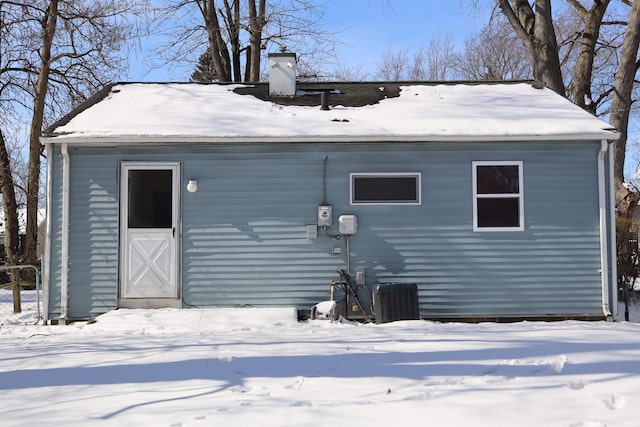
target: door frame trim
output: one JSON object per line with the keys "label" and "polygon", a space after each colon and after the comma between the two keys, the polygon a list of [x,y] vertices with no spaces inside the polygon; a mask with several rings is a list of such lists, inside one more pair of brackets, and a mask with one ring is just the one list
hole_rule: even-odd
{"label": "door frame trim", "polygon": [[[119,202],[118,251],[118,281],[117,285],[118,307],[127,308],[158,308],[167,307],[182,308],[181,261],[181,214],[182,208],[181,197],[182,163],[169,161],[121,161],[118,166],[119,192],[118,198]],[[130,170],[157,170],[159,169],[171,170],[175,172],[174,185],[172,192],[175,199],[174,221],[175,233],[175,265],[174,278],[176,286],[176,293],[175,297],[151,298],[126,298],[122,296],[124,273],[123,245],[125,241],[124,237],[127,227],[128,201],[125,197],[128,193],[127,180],[125,174]]]}

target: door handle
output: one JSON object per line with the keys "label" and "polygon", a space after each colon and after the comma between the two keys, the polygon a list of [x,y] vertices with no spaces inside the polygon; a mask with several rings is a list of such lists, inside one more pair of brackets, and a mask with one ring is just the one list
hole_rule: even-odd
{"label": "door handle", "polygon": [[172,237],[175,238],[175,230],[176,230],[174,226],[172,229]]}

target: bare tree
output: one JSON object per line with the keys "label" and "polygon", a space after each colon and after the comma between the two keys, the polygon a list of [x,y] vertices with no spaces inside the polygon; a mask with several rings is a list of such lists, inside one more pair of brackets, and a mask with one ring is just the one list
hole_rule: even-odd
{"label": "bare tree", "polygon": [[[623,288],[626,307],[625,315],[628,319],[628,285],[637,277],[638,231],[631,219],[640,198],[637,191],[630,191],[625,185],[624,167],[626,155],[627,134],[633,101],[632,96],[640,63],[638,59],[638,49],[640,42],[640,0],[620,2],[629,7],[627,22],[614,20],[605,23],[610,0],[594,0],[590,9],[576,0],[566,0],[568,4],[580,18],[576,31],[560,44],[568,51],[566,58],[571,58],[571,52],[578,51],[571,73],[568,98],[586,110],[596,114],[599,106],[607,106],[611,95],[609,122],[620,131],[621,137],[614,146],[614,177],[615,183],[617,256],[619,273],[618,284]],[[537,38],[526,31],[526,22],[534,21],[531,25],[535,28],[539,17],[543,17],[542,25],[548,27],[551,19],[550,0],[536,0],[534,4],[536,9],[535,16],[526,0],[496,0],[532,57],[540,47],[535,45]],[[560,64],[556,66],[553,60],[546,64],[548,74],[541,74],[534,62],[534,76],[543,77],[542,81],[560,93],[557,75],[563,73]],[[606,70],[614,69],[606,66],[618,55],[615,77],[611,83],[611,72],[605,80],[597,96],[593,93],[596,64]],[[603,38],[602,25],[607,24],[622,24],[627,25],[621,48],[614,38]],[[597,54],[606,61],[596,62]]]}
{"label": "bare tree", "polygon": [[497,0],[497,4],[504,14],[521,40],[528,54],[534,77],[556,92],[564,96],[565,90],[560,64],[558,48],[551,7],[551,0],[534,0],[532,5],[526,0]]}
{"label": "bare tree", "polygon": [[219,81],[231,81],[230,58],[226,43],[222,36],[222,30],[218,18],[218,13],[215,7],[214,0],[195,0],[204,20],[208,38],[208,50],[215,73]]}
{"label": "bare tree", "polygon": [[162,45],[166,62],[178,62],[193,61],[193,52],[208,51],[216,80],[222,82],[260,81],[262,74],[263,52],[273,47],[284,47],[296,52],[301,60],[309,63],[318,55],[333,56],[334,44],[330,34],[322,28],[325,1],[299,0],[247,0],[242,2],[238,0],[186,0],[178,3],[167,0],[158,8],[158,20],[163,28],[167,42]]}
{"label": "bare tree", "polygon": [[446,80],[455,77],[455,66],[456,60],[455,45],[451,34],[436,34],[430,40],[428,45],[412,52],[408,49],[397,51],[388,48],[383,54],[377,68],[377,76],[384,80],[396,81],[403,80]]}
{"label": "bare tree", "polygon": [[28,174],[26,193],[27,214],[25,251],[23,263],[35,263],[37,256],[37,212],[39,200],[41,160],[43,148],[39,141],[43,126],[106,83],[125,63],[120,56],[123,43],[132,38],[132,23],[129,19],[136,10],[136,4],[134,0],[91,1],[87,0],[65,1],[29,2],[25,0],[1,1],[3,27],[11,27],[11,34],[4,34],[0,76],[7,84],[2,87],[2,114],[8,114],[31,110]]}
{"label": "bare tree", "polygon": [[579,15],[583,24],[578,36],[579,48],[578,57],[572,74],[573,78],[570,87],[570,97],[575,104],[594,114],[596,113],[591,87],[593,78],[593,70],[597,44],[599,39],[602,22],[610,0],[602,0],[594,1],[590,9],[585,8],[581,3],[576,0],[567,0]]}
{"label": "bare tree", "polygon": [[[452,78],[455,72],[455,65],[456,59],[454,39],[451,33],[443,34],[437,33],[430,39],[427,50],[420,57],[422,61],[426,61],[427,65],[427,73],[426,78],[430,80],[446,80]],[[414,62],[417,62],[417,53]]]}
{"label": "bare tree", "polygon": [[[407,80],[427,80],[429,73],[428,52],[427,54],[426,48],[422,47],[416,51],[410,61],[406,64],[407,72]],[[432,80],[436,80],[434,77]]]}
{"label": "bare tree", "polygon": [[621,137],[617,142],[614,148],[615,158],[614,175],[619,188],[624,181],[624,163],[630,112],[632,104],[632,96],[633,86],[638,82],[635,78],[640,66],[640,62],[637,58],[640,41],[640,0],[635,0],[631,7],[619,63],[614,83],[614,94],[611,106],[610,123],[621,133]]}
{"label": "bare tree", "polygon": [[17,200],[13,177],[13,171],[9,154],[2,130],[0,128],[0,187],[3,198],[5,238],[5,254],[9,264],[15,264],[17,261],[19,241],[18,240],[18,218],[13,214],[17,209]]}
{"label": "bare tree", "polygon": [[255,0],[248,0],[249,9],[249,19],[248,23],[249,41],[248,70],[248,76],[247,80],[255,82],[259,80],[260,74],[260,54],[263,37],[263,31],[266,24],[266,0],[258,0],[257,6]]}
{"label": "bare tree", "polygon": [[[577,0],[566,0],[580,20],[573,34],[562,40],[561,46],[568,51],[566,58],[571,58],[571,53],[578,51],[575,60],[562,60],[565,67],[565,77],[569,76],[568,96],[574,103],[595,114],[602,114],[608,111],[599,111],[599,107],[605,108],[610,105],[610,123],[620,130],[622,136],[615,145],[615,156],[614,177],[618,186],[624,182],[624,166],[628,123],[633,102],[632,97],[635,79],[638,69],[637,51],[640,40],[640,2],[622,1],[618,7],[628,6],[628,22],[615,20],[608,21],[611,0],[592,0],[590,9]],[[562,63],[556,60],[559,56],[551,10],[550,0],[537,0],[531,5],[525,0],[496,0],[502,12],[506,16],[527,50],[532,61],[534,76],[559,93],[565,94]],[[606,24],[616,25],[623,24],[627,27],[621,48],[614,38],[603,39],[602,27]],[[598,93],[594,93],[595,65],[601,66],[607,76],[598,88]],[[619,58],[615,66],[607,66],[615,57]],[[598,57],[605,58],[605,63],[595,61]],[[615,79],[611,81],[611,71],[615,69]],[[553,34],[554,42],[548,37]],[[572,67],[568,68],[566,63],[571,63]]]}
{"label": "bare tree", "polygon": [[509,80],[528,79],[532,78],[531,66],[525,49],[508,22],[499,15],[491,20],[478,34],[468,38],[465,42],[464,52],[458,56],[455,67],[459,76],[464,79],[475,80]]}
{"label": "bare tree", "polygon": [[337,81],[350,81],[355,82],[368,80],[371,77],[364,66],[354,65],[347,66],[339,64],[331,71],[318,73],[316,80]]}
{"label": "bare tree", "polygon": [[[26,106],[25,97],[22,89],[27,82],[26,75],[18,73],[22,68],[16,44],[16,31],[18,27],[18,22],[6,2],[0,0],[0,190],[2,194],[4,227],[4,255],[3,263],[14,265],[19,262],[19,236],[18,205],[14,183],[14,165],[10,153],[10,147],[5,136],[4,128],[11,128],[11,135],[17,130],[10,124],[18,122],[18,110]],[[20,310],[20,295],[18,288],[14,286],[13,292],[14,308],[16,312]],[[17,280],[17,275],[11,272],[12,281]]]}
{"label": "bare tree", "polygon": [[640,266],[638,258],[639,254],[638,251],[639,227],[637,222],[632,218],[640,200],[640,194],[637,188],[628,189],[621,186],[617,190],[616,198],[617,202],[616,215],[616,240],[618,284],[621,288],[622,298],[625,305],[625,320],[629,321],[629,314],[630,292],[636,280],[640,275]]}
{"label": "bare tree", "polygon": [[44,120],[46,95],[51,71],[52,53],[53,42],[57,25],[58,11],[58,0],[52,0],[40,20],[42,26],[40,55],[41,61],[38,67],[33,69],[34,73],[37,69],[36,81],[33,90],[33,111],[30,132],[29,155],[29,170],[27,188],[27,203],[25,251],[24,261],[28,264],[35,264],[37,256],[37,234],[38,222],[37,218],[39,189],[40,185],[40,173],[41,157],[43,150],[40,140]]}
{"label": "bare tree", "polygon": [[382,79],[388,81],[397,81],[405,79],[405,70],[409,61],[409,52],[407,49],[395,52],[388,48],[383,54],[382,59],[378,66],[377,72],[377,76]]}
{"label": "bare tree", "polygon": [[[19,251],[19,228],[17,212],[17,205],[14,185],[11,164],[2,129],[0,129],[0,189],[2,193],[3,201],[5,262],[9,265],[15,265],[18,263]],[[13,285],[13,292],[14,312],[21,312],[19,286]],[[12,282],[16,281],[19,275],[11,271]]]}

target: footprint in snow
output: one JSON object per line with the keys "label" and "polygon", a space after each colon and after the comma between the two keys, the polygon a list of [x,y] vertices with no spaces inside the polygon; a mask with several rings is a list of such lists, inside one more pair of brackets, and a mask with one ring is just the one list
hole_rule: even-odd
{"label": "footprint in snow", "polygon": [[482,373],[485,375],[493,375],[500,374],[511,378],[529,374],[539,375],[549,371],[559,374],[563,371],[565,364],[569,362],[565,354],[542,359],[514,359],[500,363],[497,368],[489,368]]}
{"label": "footprint in snow", "polygon": [[306,400],[302,401],[297,401],[293,402],[288,406],[297,407],[311,407],[313,406],[313,402]]}
{"label": "footprint in snow", "polygon": [[604,403],[607,408],[613,410],[618,410],[624,408],[626,405],[626,400],[623,395],[615,394],[608,399],[604,400]]}
{"label": "footprint in snow", "polygon": [[299,377],[294,383],[284,386],[285,389],[291,389],[296,388],[297,390],[301,390],[300,389],[304,383],[304,379],[303,377]]}
{"label": "footprint in snow", "polygon": [[606,424],[603,423],[598,421],[581,421],[577,423],[570,424],[569,427],[606,427]]}
{"label": "footprint in snow", "polygon": [[416,394],[404,396],[401,400],[406,401],[413,401],[428,400],[438,396],[442,393],[441,392],[435,391],[429,391],[425,392],[421,392]]}
{"label": "footprint in snow", "polygon": [[573,381],[566,384],[567,387],[573,390],[581,390],[585,388],[589,383],[589,381],[581,380],[577,380],[579,381]]}
{"label": "footprint in snow", "polygon": [[438,389],[441,387],[451,386],[455,386],[460,385],[465,383],[465,379],[463,378],[446,377],[442,379],[431,380],[424,384],[424,386],[433,389]]}
{"label": "footprint in snow", "polygon": [[230,391],[236,393],[247,393],[251,391],[252,389],[252,387],[246,386],[242,386],[238,385],[230,388]]}

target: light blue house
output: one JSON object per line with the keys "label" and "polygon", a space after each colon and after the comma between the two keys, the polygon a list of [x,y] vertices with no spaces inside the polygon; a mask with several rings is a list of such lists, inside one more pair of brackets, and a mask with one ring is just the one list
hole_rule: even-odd
{"label": "light blue house", "polygon": [[349,299],[329,283],[339,278],[336,269],[345,267],[358,282],[358,293],[365,306],[380,283],[413,283],[417,286],[420,316],[429,319],[496,320],[578,318],[605,319],[616,305],[615,238],[612,217],[612,143],[618,136],[614,129],[549,90],[532,83],[297,83],[286,76],[291,64],[286,56],[272,58],[272,68],[283,73],[269,84],[244,85],[144,83],[110,85],[50,129],[43,138],[48,155],[48,228],[43,269],[47,319],[54,321],[92,318],[111,309],[143,307],[294,306],[304,314],[315,303],[334,298],[345,315],[357,316]]}

